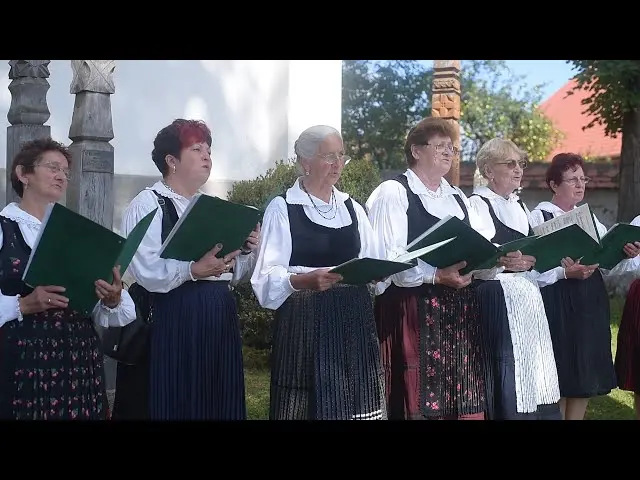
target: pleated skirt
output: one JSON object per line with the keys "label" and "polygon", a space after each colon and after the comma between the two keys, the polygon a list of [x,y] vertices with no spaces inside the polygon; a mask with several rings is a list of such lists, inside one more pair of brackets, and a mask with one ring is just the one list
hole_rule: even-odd
{"label": "pleated skirt", "polygon": [[640,280],[636,280],[631,283],[626,299],[617,338],[617,348],[615,360],[615,367],[617,378],[617,384],[620,389],[633,392],[640,396]]}
{"label": "pleated skirt", "polygon": [[475,284],[459,290],[440,285],[425,285],[419,287],[403,288],[392,285],[381,295],[376,298],[375,309],[377,330],[381,348],[381,358],[385,376],[387,406],[390,419],[420,420],[425,419],[483,419],[486,407],[485,364]]}
{"label": "pleated skirt", "polygon": [[348,286],[339,284],[324,292],[302,291],[293,293],[276,312],[274,321],[273,346],[271,362],[270,420],[375,420],[386,419],[386,410],[384,402],[384,387],[373,313],[373,301],[366,286]]}
{"label": "pleated skirt", "polygon": [[616,387],[616,379],[611,348],[610,313],[609,299],[601,273],[598,269],[587,280],[566,279],[541,289],[550,329],[557,369],[561,396],[565,398],[588,398],[607,394]]}
{"label": "pleated skirt", "polygon": [[226,281],[199,281],[186,283],[166,294],[155,296],[154,322],[150,338],[149,365],[149,419],[155,420],[246,420],[245,391],[241,336],[235,300]]}
{"label": "pleated skirt", "polygon": [[[541,325],[535,324],[531,318],[536,313],[544,314],[544,306],[537,286],[530,284],[523,278],[512,278],[506,287],[498,280],[482,281],[478,283],[477,289],[480,321],[485,342],[486,362],[487,420],[562,420],[558,403],[559,395],[557,374],[547,322]],[[513,297],[513,307],[523,312],[513,312],[514,320],[523,323],[513,327],[519,334],[516,339],[519,349],[518,375],[516,375],[516,359],[506,299],[505,288],[509,288],[508,294]],[[520,395],[526,396],[525,407],[518,408],[518,390],[515,377],[519,377]],[[539,312],[531,311],[540,308]],[[515,282],[519,282],[516,289]]]}

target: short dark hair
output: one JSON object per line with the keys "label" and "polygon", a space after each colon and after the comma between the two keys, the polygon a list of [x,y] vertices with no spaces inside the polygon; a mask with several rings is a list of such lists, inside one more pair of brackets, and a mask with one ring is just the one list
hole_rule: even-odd
{"label": "short dark hair", "polygon": [[545,179],[547,186],[552,193],[555,193],[549,184],[553,181],[557,187],[562,184],[563,178],[563,173],[570,170],[575,170],[578,168],[584,168],[584,159],[580,155],[573,153],[559,153],[553,157],[546,172]]}
{"label": "short dark hair", "polygon": [[453,125],[446,120],[440,117],[427,117],[421,121],[409,131],[404,148],[405,157],[409,166],[413,166],[417,161],[413,156],[411,150],[412,145],[425,145],[434,137],[439,135],[449,137],[455,143],[458,137]]}
{"label": "short dark hair", "polygon": [[210,147],[212,144],[212,135],[208,126],[202,120],[189,120],[180,118],[175,120],[169,125],[160,130],[156,136],[152,153],[152,160],[164,178],[168,172],[168,166],[166,162],[166,156],[169,155],[179,158],[181,150],[190,146],[195,143],[205,141]]}
{"label": "short dark hair", "polygon": [[56,141],[49,137],[26,142],[13,160],[12,168],[10,177],[12,188],[21,199],[24,192],[24,185],[19,179],[16,171],[18,166],[22,166],[24,173],[33,173],[35,168],[42,159],[43,155],[48,152],[53,151],[61,153],[66,159],[70,167],[72,160],[71,154],[66,146],[61,143]]}

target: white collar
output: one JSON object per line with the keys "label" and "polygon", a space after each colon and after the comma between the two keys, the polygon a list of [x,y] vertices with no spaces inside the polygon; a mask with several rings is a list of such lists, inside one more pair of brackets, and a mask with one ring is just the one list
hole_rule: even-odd
{"label": "white collar", "polygon": [[[329,204],[318,198],[312,195],[313,203],[308,194],[300,187],[301,177],[299,177],[293,185],[293,186],[288,189],[286,193],[286,202],[289,204],[293,204],[313,207],[315,202],[324,205],[329,205]],[[339,191],[334,185],[333,190],[337,204],[344,203],[349,198],[349,194]]]}
{"label": "white collar", "polygon": [[[553,214],[558,214],[558,215],[562,214],[566,212],[556,205],[549,201],[543,201],[538,204],[536,208],[538,210],[542,210],[547,211]],[[572,208],[576,208],[575,206]]]}
{"label": "white collar", "polygon": [[[160,180],[153,185],[144,189],[147,190],[153,190],[155,191],[164,197],[182,200],[190,200],[185,197],[171,190],[165,185],[164,181]],[[198,195],[205,193],[199,189],[195,194]]]}
{"label": "white collar", "polygon": [[486,186],[479,186],[474,190],[474,194],[484,197],[488,199],[497,199],[501,200],[505,202],[514,203],[519,201],[519,197],[514,191],[506,198],[502,197]]}
{"label": "white collar", "polygon": [[407,178],[409,187],[414,194],[419,195],[423,194],[433,198],[440,197],[444,197],[450,195],[457,194],[458,192],[455,188],[451,186],[447,180],[443,177],[441,178],[439,187],[435,192],[427,188],[413,170],[407,169],[404,174]]}
{"label": "white collar", "polygon": [[41,227],[41,221],[37,218],[28,213],[20,208],[16,202],[12,202],[7,205],[0,211],[0,215],[11,220],[30,226],[35,227]]}

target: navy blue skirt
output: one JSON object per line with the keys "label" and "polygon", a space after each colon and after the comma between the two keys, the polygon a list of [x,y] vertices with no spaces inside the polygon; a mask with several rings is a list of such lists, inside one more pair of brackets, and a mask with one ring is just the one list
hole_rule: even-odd
{"label": "navy blue skirt", "polygon": [[246,420],[245,392],[241,336],[235,300],[227,282],[211,281],[188,282],[166,294],[155,296],[154,321],[150,340],[149,375],[149,418],[155,420]]}

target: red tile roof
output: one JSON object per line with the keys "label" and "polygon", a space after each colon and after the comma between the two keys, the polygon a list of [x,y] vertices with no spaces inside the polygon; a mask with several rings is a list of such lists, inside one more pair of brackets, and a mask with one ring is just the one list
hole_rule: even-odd
{"label": "red tile roof", "polygon": [[572,79],[555,93],[540,105],[541,110],[551,119],[554,124],[564,135],[557,147],[545,160],[550,161],[555,154],[562,152],[572,152],[588,157],[619,157],[621,148],[621,135],[614,139],[605,135],[603,126],[597,124],[583,132],[582,127],[587,125],[593,117],[583,113],[587,107],[581,104],[582,99],[588,97],[588,92],[584,90],[575,91],[573,95],[567,96],[566,92],[571,90],[577,83]]}

